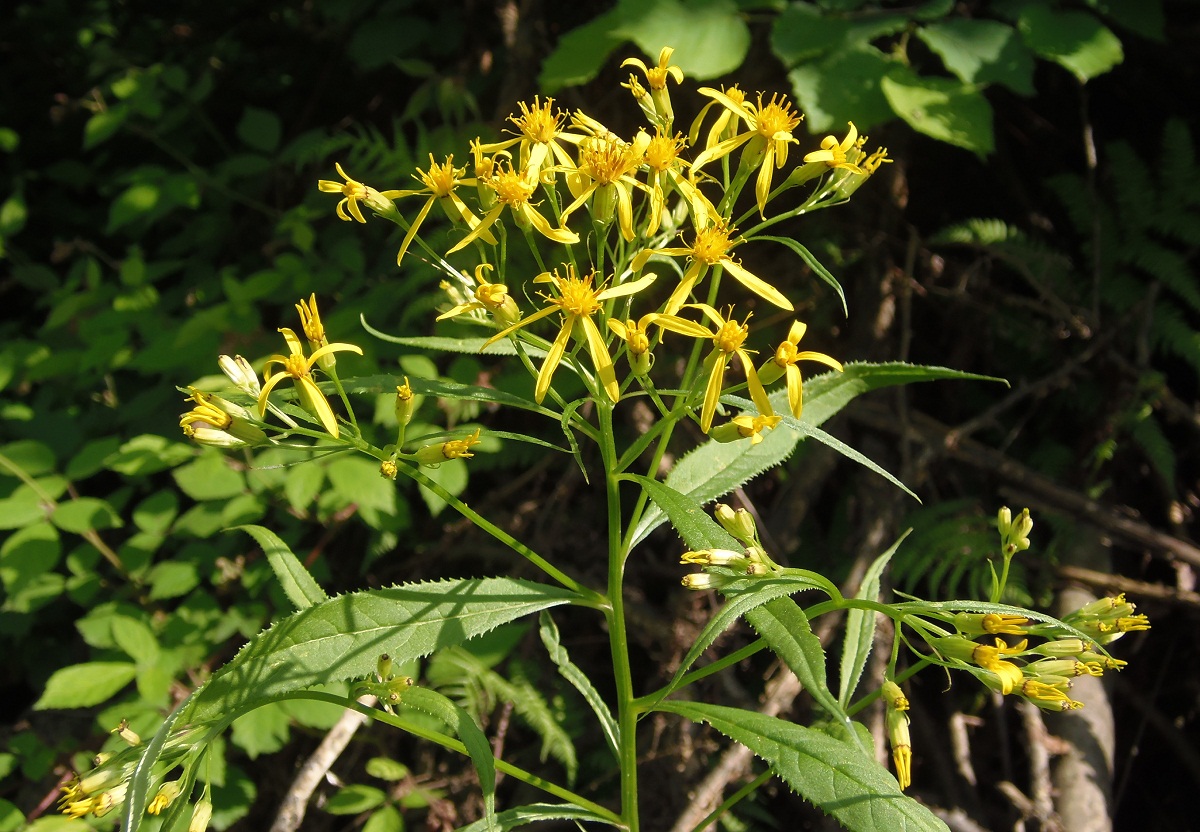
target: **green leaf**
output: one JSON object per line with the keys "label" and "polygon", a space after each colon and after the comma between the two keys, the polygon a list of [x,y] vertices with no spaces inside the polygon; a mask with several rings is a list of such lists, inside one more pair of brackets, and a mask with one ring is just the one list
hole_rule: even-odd
{"label": "green leaf", "polygon": [[1026,44],[1038,55],[1059,64],[1074,74],[1081,83],[1105,73],[1123,61],[1124,56],[1120,40],[1093,15],[1078,11],[1060,11],[1041,4],[1030,3],[1022,8],[1018,22],[1018,27]]}
{"label": "green leaf", "polygon": [[251,106],[246,106],[236,129],[239,139],[248,146],[264,153],[271,153],[278,148],[282,134],[282,124],[275,112]]}
{"label": "green leaf", "polygon": [[881,79],[895,66],[895,62],[867,44],[836,51],[821,61],[796,67],[788,75],[793,92],[805,115],[805,125],[810,133],[818,134],[845,129],[847,122],[853,121],[861,132],[869,131],[872,127],[893,120],[893,110],[880,90]]}
{"label": "green leaf", "polygon": [[150,213],[159,205],[162,194],[158,185],[150,182],[141,182],[130,186],[111,203],[105,233],[110,234]]}
{"label": "green leaf", "polygon": [[403,703],[433,716],[451,728],[466,747],[480,781],[484,798],[486,829],[494,829],[492,821],[495,816],[495,788],[496,784],[495,763],[491,747],[486,737],[467,712],[442,695],[426,688],[412,688],[403,695]]}
{"label": "green leaf", "polygon": [[0,456],[8,462],[0,470],[6,475],[11,476],[15,473],[10,470],[9,464],[28,476],[37,477],[53,473],[56,468],[55,454],[49,446],[35,440],[19,440],[0,447]]}
{"label": "green leaf", "polygon": [[409,776],[410,770],[406,765],[396,760],[386,757],[374,757],[367,761],[365,769],[370,776],[390,782],[397,782]]}
{"label": "green leaf", "polygon": [[134,509],[132,514],[133,522],[141,531],[153,534],[165,535],[178,513],[179,501],[175,492],[171,490],[162,490],[154,493],[139,503]]}
{"label": "green leaf", "polygon": [[585,673],[571,661],[566,649],[561,644],[558,630],[549,612],[543,610],[539,616],[539,635],[549,655],[561,674],[583,697],[595,714],[610,750],[615,757],[619,757],[619,727],[607,705]]}
{"label": "green leaf", "polygon": [[105,458],[104,465],[111,470],[128,477],[134,477],[153,473],[178,466],[195,456],[195,448],[182,442],[174,442],[162,436],[153,434],[143,434],[127,441],[114,453]]}
{"label": "green leaf", "polygon": [[769,236],[755,236],[754,240],[764,240],[776,242],[785,245],[799,255],[805,262],[820,278],[834,289],[842,303],[844,314],[848,315],[848,307],[842,287],[837,280],[810,250],[798,242],[790,238]]}
{"label": "green leaf", "polygon": [[[370,334],[383,341],[400,345],[445,352],[473,354],[515,356],[516,350],[511,341],[505,339],[494,343],[484,348],[487,338],[456,338],[437,336],[395,336],[384,333],[370,326],[364,316],[360,319],[363,327]],[[525,343],[524,349],[531,357],[538,358],[545,356],[547,351]]]}
{"label": "green leaf", "polygon": [[56,526],[65,531],[81,534],[99,529],[120,528],[124,524],[119,514],[105,500],[89,497],[82,497],[67,502],[59,503],[53,512],[50,519]]}
{"label": "green leaf", "polygon": [[110,108],[96,113],[89,118],[84,127],[83,148],[89,150],[111,138],[124,123],[128,116],[128,108],[123,104],[118,104]]}
{"label": "green leaf", "polygon": [[360,784],[351,784],[340,789],[328,799],[323,810],[334,815],[356,815],[380,806],[387,798],[386,793],[376,787]]}
{"label": "green leaf", "polygon": [[402,817],[397,809],[390,805],[385,805],[378,808],[367,820],[363,827],[363,832],[403,832],[404,826]]}
{"label": "green leaf", "polygon": [[125,615],[116,615],[112,620],[112,636],[118,647],[135,661],[139,667],[156,664],[159,660],[160,654],[158,640],[150,629],[145,623]]}
{"label": "green leaf", "polygon": [[217,451],[210,449],[202,453],[192,462],[177,468],[171,473],[180,490],[196,501],[210,501],[228,499],[242,494],[246,489],[245,477],[243,473],[234,469],[229,459]]}
{"label": "green leaf", "polygon": [[61,557],[62,548],[58,531],[48,522],[40,522],[21,529],[9,536],[0,546],[0,579],[8,596],[16,596],[26,587],[32,585],[38,577],[54,569]]}
{"label": "green leaf", "polygon": [[743,64],[750,46],[750,32],[736,3],[731,0],[621,0],[622,19],[615,33],[636,43],[649,59],[646,65],[655,66],[663,46],[671,46],[675,49],[670,62],[680,67],[687,77],[696,80],[707,80],[728,74]]}
{"label": "green leaf", "polygon": [[585,809],[569,804],[554,805],[550,804],[531,804],[503,811],[495,815],[495,827],[489,827],[489,819],[482,819],[459,829],[457,832],[485,832],[492,828],[505,832],[533,824],[540,821],[564,820],[580,822],[586,821],[606,824],[612,826],[619,826],[612,819],[597,815]]}
{"label": "green leaf", "polygon": [[1010,25],[991,20],[956,18],[937,22],[917,29],[916,34],[929,48],[941,57],[947,69],[964,83],[980,85],[994,82],[1003,84],[1019,94],[1029,96],[1034,94],[1033,80],[1034,62],[1031,54],[1024,46],[1016,30]]}
{"label": "green leaf", "polygon": [[[852,608],[847,613],[843,650],[840,665],[839,702],[843,707],[848,706],[860,679],[873,645],[878,615],[874,611]],[[901,542],[909,535],[911,529],[903,534],[889,549],[877,557],[866,571],[855,599],[878,601],[882,575]]]}
{"label": "green leaf", "polygon": [[288,598],[299,611],[328,600],[328,596],[304,566],[285,543],[272,531],[264,527],[253,525],[243,525],[231,529],[243,531],[251,535],[262,548],[268,559],[270,565]]}
{"label": "green leaf", "polygon": [[553,94],[563,87],[583,84],[595,78],[612,52],[623,42],[623,37],[614,33],[622,18],[621,8],[608,11],[563,35],[549,56],[543,61],[538,80],[538,86],[548,94]]}
{"label": "green leaf", "polygon": [[[832,448],[853,461],[857,462],[883,477],[912,497],[920,502],[916,494],[895,477],[869,458],[827,433],[803,422],[795,419],[789,415],[784,417],[782,424],[787,427],[812,438]],[[745,400],[745,406],[752,406],[751,402]]]}
{"label": "green leaf", "polygon": [[[443,379],[410,378],[409,383],[415,394],[436,396],[442,398],[502,405],[541,413],[557,418],[557,413],[541,406],[532,401],[496,388],[461,384]],[[403,383],[404,377],[392,375],[377,375],[354,379],[345,386],[349,393],[383,393],[394,394],[397,386]]]}
{"label": "green leaf", "polygon": [[[469,470],[465,459],[457,458],[443,462],[434,467],[423,468],[424,474],[451,494],[456,497],[463,493],[467,486],[469,477]],[[437,517],[447,505],[446,500],[422,483],[419,487],[419,492],[427,507],[431,516]]]}
{"label": "green leaf", "polygon": [[200,578],[196,564],[189,562],[164,561],[153,565],[147,578],[150,585],[149,599],[154,600],[162,600],[184,596],[199,584]]}
{"label": "green leaf", "polygon": [[189,703],[188,722],[223,718],[279,695],[317,685],[368,675],[374,671],[379,654],[388,652],[398,664],[428,655],[438,648],[455,645],[515,619],[574,600],[575,595],[567,590],[517,579],[492,578],[436,581],[354,593],[337,597],[287,617],[251,640],[234,659],[216,673]]}
{"label": "green leaf", "polygon": [[994,149],[993,116],[991,106],[978,89],[950,79],[920,76],[903,67],[896,67],[880,80],[880,88],[893,110],[915,130],[943,142],[970,150],[980,156],[985,156]]}
{"label": "green leaf", "polygon": [[777,718],[739,709],[702,703],[669,701],[658,704],[657,710],[675,713],[698,722],[706,722],[722,734],[743,745],[766,762],[796,792],[854,832],[878,832],[882,830],[904,830],[908,832],[948,832],[948,827],[923,805],[903,794],[894,778],[882,767],[859,749],[820,731]]}
{"label": "green leaf", "polygon": [[105,662],[101,661],[78,664],[59,669],[51,675],[41,696],[34,705],[34,710],[82,708],[94,706],[109,699],[132,681],[136,677],[137,666],[130,662]]}
{"label": "green leaf", "polygon": [[273,753],[280,750],[286,745],[290,735],[290,718],[282,702],[271,702],[245,713],[233,722],[231,736],[233,744],[245,751],[252,760],[261,755]]}
{"label": "green leaf", "polygon": [[785,662],[816,702],[858,742],[858,738],[852,728],[850,718],[842,706],[828,689],[825,656],[820,640],[812,633],[807,617],[796,603],[789,598],[778,598],[747,611],[745,618],[768,643],[773,651]]}
{"label": "green leaf", "polygon": [[692,550],[717,549],[740,550],[740,544],[705,511],[702,504],[691,496],[683,494],[671,486],[650,478],[631,474],[628,478],[638,483],[649,495],[655,506],[671,520],[672,524],[681,537]]}

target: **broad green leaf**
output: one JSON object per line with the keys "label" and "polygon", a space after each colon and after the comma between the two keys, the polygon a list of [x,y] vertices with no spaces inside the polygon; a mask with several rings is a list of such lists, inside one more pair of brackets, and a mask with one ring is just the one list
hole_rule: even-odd
{"label": "broad green leaf", "polygon": [[8,596],[15,596],[42,575],[54,569],[61,557],[62,549],[59,533],[49,522],[40,522],[21,529],[9,536],[0,546],[0,580]]}
{"label": "broad green leaf", "polygon": [[291,720],[282,702],[271,702],[255,708],[242,715],[232,723],[231,741],[252,759],[281,750],[289,741]]}
{"label": "broad green leaf", "polygon": [[51,675],[41,696],[34,705],[34,710],[81,708],[94,706],[109,699],[133,680],[138,667],[133,662],[105,662],[101,661],[78,664],[59,669]]}
{"label": "broad green leaf", "polygon": [[159,204],[162,199],[162,193],[158,185],[150,182],[140,182],[130,186],[111,203],[105,234],[110,234],[138,219],[151,213]]}
{"label": "broad green leaf", "polygon": [[132,516],[134,523],[141,531],[154,534],[166,534],[179,511],[179,500],[177,494],[172,490],[163,490],[156,492],[140,502],[134,509]]}
{"label": "broad green leaf", "polygon": [[288,598],[299,611],[328,600],[328,596],[283,540],[270,530],[264,527],[253,525],[244,525],[230,529],[244,531],[252,536],[263,550],[280,584]]}
{"label": "broad green leaf", "polygon": [[[434,467],[429,467],[422,469],[425,475],[455,497],[460,496],[467,487],[469,476],[468,466],[465,459],[457,458],[443,462]],[[447,505],[446,500],[422,483],[419,487],[419,492],[427,507],[431,516],[437,517]]]}
{"label": "broad green leaf", "polygon": [[387,652],[398,664],[428,655],[438,648],[454,645],[518,618],[573,600],[574,593],[551,586],[509,578],[486,578],[427,582],[358,592],[337,597],[287,617],[251,640],[233,660],[219,670],[192,700],[186,718],[193,722],[212,720],[231,715],[282,694],[318,685],[367,675],[374,672],[379,654]]}
{"label": "broad green leaf", "polygon": [[615,30],[622,20],[620,7],[608,11],[563,35],[549,56],[543,61],[538,80],[538,86],[548,94],[553,94],[563,87],[583,84],[595,78],[609,56],[623,41],[623,37],[616,35]]}
{"label": "broad green leaf", "polygon": [[[839,694],[838,700],[844,708],[848,706],[870,655],[877,624],[877,612],[854,608],[848,610],[840,668]],[[875,559],[866,571],[855,599],[878,601],[881,579],[884,571],[902,541],[909,535],[911,529],[903,534],[891,547]]]}
{"label": "broad green leaf", "polygon": [[824,13],[811,3],[792,3],[785,7],[775,21],[771,33],[771,48],[787,67],[814,60],[828,54],[842,54],[861,44],[866,44],[878,38],[903,31],[908,24],[905,16],[881,13],[855,18],[848,16]]}
{"label": "broad green leaf", "polygon": [[144,475],[175,467],[196,455],[193,447],[181,442],[174,442],[162,436],[153,434],[144,434],[133,438],[122,445],[119,450],[105,458],[104,465],[111,470],[129,477]]}
{"label": "broad green leaf", "polygon": [[404,828],[403,820],[398,809],[391,805],[384,805],[370,815],[363,827],[363,832],[403,832]]}
{"label": "broad green leaf", "polygon": [[184,596],[199,584],[200,578],[196,564],[189,562],[164,561],[153,565],[147,578],[150,586],[149,599],[154,600],[162,600]]}
{"label": "broad green leaf", "polygon": [[480,781],[484,798],[486,829],[494,829],[496,773],[492,749],[486,737],[467,712],[442,695],[426,688],[412,688],[403,695],[403,703],[433,716],[452,729],[466,747]]}
{"label": "broad green leaf", "polygon": [[175,469],[171,475],[181,490],[191,498],[198,501],[211,501],[232,498],[246,491],[245,475],[232,467],[229,460],[221,453],[210,449],[201,454],[192,462]]}
{"label": "broad green leaf", "polygon": [[56,467],[56,460],[53,450],[43,443],[33,440],[19,440],[0,447],[0,473],[10,476],[15,476],[21,473],[31,477],[38,477],[53,473]]}
{"label": "broad green leaf", "polygon": [[655,66],[662,46],[671,46],[675,49],[670,62],[680,67],[687,77],[696,80],[707,80],[728,74],[742,65],[750,45],[750,32],[736,3],[729,0],[621,0],[622,20],[615,33],[635,42],[645,54],[647,66]]}
{"label": "broad green leaf", "polygon": [[917,75],[905,67],[896,67],[880,80],[880,88],[893,110],[914,129],[937,140],[970,150],[980,156],[985,156],[994,150],[993,116],[991,106],[978,89],[954,80]]}
{"label": "broad green leaf", "polygon": [[113,136],[125,122],[128,116],[128,108],[123,104],[118,104],[107,109],[96,113],[89,118],[84,127],[83,146],[84,150],[90,150]]}
{"label": "broad green leaf", "polygon": [[106,501],[91,497],[82,497],[66,502],[59,503],[51,515],[51,521],[62,530],[79,534],[99,529],[118,528],[124,525],[121,517]]}
{"label": "broad green leaf", "polygon": [[330,797],[323,808],[327,813],[335,815],[356,815],[375,808],[383,804],[387,797],[386,793],[375,787],[362,784],[351,784],[340,789]]}
{"label": "broad green leaf", "polygon": [[929,48],[941,57],[947,69],[964,83],[981,85],[995,82],[1003,84],[1021,95],[1030,96],[1034,94],[1033,80],[1034,62],[1031,54],[1024,46],[1016,30],[1010,25],[996,21],[980,19],[956,18],[937,22],[917,29],[916,34]]}
{"label": "broad green leaf", "polygon": [[705,722],[724,735],[748,748],[754,754],[769,763],[778,776],[796,792],[825,812],[834,816],[845,828],[854,832],[874,832],[900,830],[907,832],[948,832],[948,827],[924,806],[902,793],[896,780],[882,767],[859,749],[825,733],[784,720],[745,710],[702,703],[668,701],[658,704],[657,710],[675,713],[698,722]]}
{"label": "broad green leaf", "polygon": [[543,821],[564,820],[579,823],[584,821],[606,824],[612,826],[619,826],[612,819],[601,816],[582,808],[568,804],[554,805],[550,804],[532,804],[518,807],[495,814],[495,827],[488,826],[489,819],[482,819],[459,829],[457,832],[488,832],[491,827],[505,832],[534,824]]}
{"label": "broad green leaf", "polygon": [[396,760],[386,757],[375,757],[367,761],[365,769],[370,776],[390,782],[397,782],[410,775],[410,770],[408,766]]}
{"label": "broad green leaf", "polygon": [[126,615],[116,615],[112,620],[112,636],[118,647],[135,661],[141,667],[157,664],[160,654],[158,640],[148,626],[141,621]]}
{"label": "broad green leaf", "polygon": [[36,524],[45,519],[46,515],[46,508],[43,498],[33,489],[22,485],[9,497],[0,500],[0,530],[18,529]]}
{"label": "broad green leaf", "polygon": [[812,632],[807,617],[797,604],[789,598],[779,598],[747,611],[745,618],[798,678],[805,689],[822,708],[858,742],[848,715],[828,688],[825,655],[820,641]]}
{"label": "broad green leaf", "polygon": [[561,643],[558,630],[549,612],[543,610],[539,616],[539,635],[550,657],[563,677],[576,688],[595,713],[610,750],[615,757],[619,756],[619,727],[608,706],[585,673],[571,661],[566,649]]}
{"label": "broad green leaf", "polygon": [[805,115],[804,125],[811,134],[821,134],[844,129],[851,120],[861,132],[869,131],[872,127],[892,120],[895,114],[880,90],[881,79],[896,64],[873,47],[864,44],[836,51],[826,58],[814,63],[797,66],[788,76],[795,97]]}
{"label": "broad green leaf", "polygon": [[1036,54],[1059,64],[1071,72],[1082,83],[1107,72],[1124,60],[1121,41],[1093,15],[1079,11],[1060,11],[1041,4],[1030,3],[1021,9],[1018,27],[1025,42]]}

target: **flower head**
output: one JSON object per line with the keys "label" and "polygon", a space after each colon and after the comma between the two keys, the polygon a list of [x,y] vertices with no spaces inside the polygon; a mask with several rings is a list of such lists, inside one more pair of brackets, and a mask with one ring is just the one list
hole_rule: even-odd
{"label": "flower head", "polygon": [[720,266],[748,289],[781,308],[791,311],[793,307],[790,301],[776,288],[752,273],[731,257],[729,253],[740,241],[731,239],[733,232],[724,221],[714,217],[707,224],[696,226],[694,241],[690,247],[675,247],[660,249],[644,249],[631,261],[634,271],[640,271],[651,256],[688,257],[691,262],[682,277],[679,285],[668,300],[664,312],[673,315],[684,305],[693,288],[712,266]]}
{"label": "flower head", "polygon": [[[744,343],[749,333],[748,324],[726,317],[707,304],[690,304],[692,308],[699,309],[714,325],[713,331],[705,330],[705,336],[710,337],[713,344],[713,350],[706,361],[710,368],[701,412],[700,425],[705,434],[709,432],[723,386],[724,373],[731,358],[737,357],[745,372],[751,398],[759,410],[759,416],[771,417],[775,415]],[[663,316],[655,320],[662,325],[667,316]]]}
{"label": "flower head", "polygon": [[398,195],[398,191],[379,191],[349,177],[338,162],[334,164],[338,174],[346,181],[342,182],[319,180],[318,185],[320,192],[341,193],[343,199],[337,204],[336,211],[339,218],[345,221],[357,220],[360,224],[366,222],[358,202],[363,202],[373,211],[378,214],[388,214],[394,212],[395,208],[392,199]]}
{"label": "flower head", "polygon": [[604,301],[612,298],[632,295],[649,286],[655,279],[655,275],[647,275],[636,281],[607,287],[595,285],[595,273],[578,277],[573,266],[566,265],[562,276],[558,270],[541,274],[533,280],[537,283],[550,283],[554,293],[542,295],[548,305],[543,309],[524,318],[489,339],[485,346],[557,311],[562,313],[561,329],[548,351],[538,375],[535,390],[535,400],[540,404],[548,390],[554,373],[564,354],[568,340],[574,331],[586,343],[601,386],[612,402],[619,400],[619,389],[610,355],[603,336],[592,316],[602,310]]}
{"label": "flower head", "polygon": [[711,98],[742,120],[746,128],[745,132],[708,146],[693,162],[693,170],[698,169],[711,162],[726,156],[745,144],[740,164],[759,170],[755,188],[756,200],[761,214],[765,211],[774,172],[786,164],[789,144],[798,142],[792,133],[804,117],[796,112],[785,96],[775,95],[764,105],[761,92],[757,98],[757,103],[736,100],[725,93],[711,88],[701,88],[698,92]]}
{"label": "flower head", "polygon": [[911,739],[908,712],[910,705],[899,686],[891,680],[885,680],[881,690],[886,706],[886,720],[889,743],[891,747],[896,774],[901,790],[907,789],[911,784]]}
{"label": "flower head", "polygon": [[[490,264],[484,262],[475,268],[473,285],[471,289],[473,299],[465,299],[437,317],[438,321],[475,311],[491,313],[500,326],[509,326],[519,318],[519,310],[506,285],[488,282],[483,275],[494,267]],[[464,283],[472,283],[471,279],[466,277],[464,272],[462,276]]]}
{"label": "flower head", "polygon": [[756,445],[763,441],[762,431],[774,428],[782,420],[781,416],[743,413],[733,417],[730,421],[711,430],[710,435],[713,439],[719,442],[729,442],[744,438],[751,438],[751,445]]}
{"label": "flower head", "polygon": [[415,460],[419,465],[436,466],[448,460],[462,458],[470,458],[475,455],[469,449],[479,443],[480,429],[476,428],[473,434],[434,445],[425,446],[418,450],[415,456]]}
{"label": "flower head", "polygon": [[[657,64],[651,68],[638,58],[629,58],[622,62],[622,67],[633,66],[641,70],[645,76],[650,90],[650,95],[653,106],[653,115],[658,123],[669,128],[673,121],[673,112],[668,87],[668,79],[673,79],[677,85],[682,83],[684,77],[682,68],[668,64],[674,51],[673,47],[663,47],[659,54]],[[631,75],[631,85],[637,80]]]}
{"label": "flower head", "polygon": [[491,160],[490,171],[486,176],[477,168],[477,178],[483,186],[491,192],[493,206],[473,229],[447,253],[454,253],[486,233],[499,217],[505,207],[509,208],[518,226],[524,228],[532,227],[545,237],[555,242],[573,244],[579,241],[578,235],[564,227],[554,228],[530,202],[538,184],[538,174],[535,169],[523,173],[499,160]]}
{"label": "flower head", "polygon": [[849,122],[849,130],[844,140],[839,143],[835,136],[826,136],[821,143],[821,149],[806,154],[804,158],[805,163],[823,162],[831,169],[843,169],[860,174],[866,173],[863,169],[848,157],[848,151],[855,147],[858,136],[858,132],[853,122]]}
{"label": "flower head", "polygon": [[[258,399],[260,416],[265,415],[269,395],[276,385],[287,378],[291,378],[295,383],[300,402],[305,409],[314,414],[332,437],[337,438],[339,434],[337,422],[331,407],[312,377],[312,369],[327,354],[338,351],[349,351],[361,355],[363,351],[358,346],[346,343],[327,344],[306,357],[299,339],[290,328],[282,328],[278,331],[283,335],[289,350],[289,355],[277,354],[269,357],[263,368],[267,378]],[[272,375],[268,372],[270,367],[277,364],[281,366],[281,371]]]}
{"label": "flower head", "polygon": [[479,152],[495,153],[507,150],[514,145],[518,145],[518,165],[522,175],[532,175],[536,179],[541,172],[556,165],[569,169],[575,166],[561,142],[573,144],[580,142],[582,135],[562,130],[566,115],[561,111],[555,111],[553,97],[542,100],[536,95],[531,104],[519,102],[520,115],[510,115],[508,120],[517,128],[518,134],[515,138],[479,146]]}
{"label": "flower head", "polygon": [[[427,194],[428,198],[409,227],[397,255],[397,264],[400,263],[435,202],[440,204],[444,214],[454,224],[464,224],[473,230],[481,221],[454,191],[461,185],[476,186],[476,178],[462,178],[466,168],[454,168],[452,155],[447,156],[442,164],[436,163],[432,153],[429,157],[430,164],[427,170],[418,169],[414,177],[425,186],[417,189],[395,191],[396,198]],[[491,245],[497,241],[490,232],[485,230],[479,236]]]}
{"label": "flower head", "polygon": [[802,413],[803,403],[803,378],[797,363],[805,360],[819,362],[840,372],[844,369],[842,364],[826,354],[813,351],[799,351],[798,344],[806,331],[807,325],[799,321],[793,321],[787,337],[777,348],[774,356],[760,368],[759,375],[764,384],[770,384],[786,373],[790,409],[794,418],[799,419]]}

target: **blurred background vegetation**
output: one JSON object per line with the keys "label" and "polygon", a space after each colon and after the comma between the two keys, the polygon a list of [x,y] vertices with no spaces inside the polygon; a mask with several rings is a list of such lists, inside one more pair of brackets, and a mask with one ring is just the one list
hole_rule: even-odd
{"label": "blurred background vegetation", "polygon": [[[385,224],[340,223],[316,185],[339,161],[352,176],[380,188],[406,188],[415,165],[501,134],[517,101],[547,93],[629,135],[639,124],[619,61],[672,45],[690,81],[791,95],[807,117],[803,152],[852,121],[895,158],[844,208],[783,228],[817,253],[847,289],[849,319],[828,289],[789,260],[746,263],[786,289],[810,327],[805,344],[844,360],[909,360],[1006,378],[1011,386],[956,383],[872,396],[840,417],[833,431],[897,474],[923,497],[920,506],[818,445],[736,496],[761,514],[777,559],[851,580],[907,527],[915,530],[893,562],[896,588],[941,599],[968,594],[993,541],[990,523],[998,505],[1030,506],[1039,525],[1013,600],[1050,609],[1067,581],[1102,592],[1125,589],[1155,624],[1119,644],[1131,666],[1107,688],[1117,725],[1112,809],[1116,828],[1195,829],[1191,797],[1200,786],[1196,569],[1200,463],[1200,171],[1195,150],[1200,82],[1200,7],[1192,0],[943,2],[664,0],[564,3],[541,0],[318,0],[245,4],[124,0],[9,0],[0,10],[0,299],[0,583],[0,700],[0,830],[54,829],[55,787],[100,748],[121,718],[144,732],[286,605],[254,540],[227,527],[263,523],[289,542],[330,591],[449,575],[513,573],[521,567],[419,490],[380,479],[369,461],[332,457],[299,466],[281,450],[239,460],[186,444],[178,428],[182,386],[216,375],[219,352],[260,360],[280,349],[276,327],[296,325],[293,303],[315,291],[332,339],[359,343],[366,354],[351,367],[526,389],[529,380],[475,356],[439,359],[367,336],[359,319],[388,333],[432,334],[439,273],[414,256],[399,271]],[[931,676],[914,687],[915,794],[984,828],[1010,828],[1024,808],[998,782],[1030,790],[1026,729],[989,699]],[[515,758],[545,756],[601,797],[616,790],[593,741],[573,736],[582,708],[534,663],[536,636],[518,627],[419,671],[470,704]],[[340,761],[305,829],[450,829],[478,816],[462,766],[426,748],[370,731]],[[510,443],[436,474],[446,487],[600,582],[603,559],[588,548],[601,530],[579,529],[591,491],[579,472]],[[238,721],[217,784],[214,828],[266,829],[294,769],[337,716],[326,710],[278,706]],[[662,683],[715,602],[679,587],[677,540],[660,531],[631,563],[642,678]],[[647,827],[667,830],[721,750],[704,730],[664,721],[646,755]],[[824,828],[787,794],[765,789],[731,817],[729,829]],[[419,415],[428,425],[515,418],[426,400]],[[572,631],[567,614],[559,623],[576,663],[606,666],[604,639]],[[768,667],[746,666],[735,695],[756,702]],[[383,430],[392,416],[387,395],[358,402]],[[947,738],[965,723],[969,749],[951,754]]]}

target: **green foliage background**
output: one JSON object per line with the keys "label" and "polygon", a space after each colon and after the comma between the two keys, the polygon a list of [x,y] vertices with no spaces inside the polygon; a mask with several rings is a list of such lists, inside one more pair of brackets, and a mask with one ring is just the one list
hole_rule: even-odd
{"label": "green foliage background", "polygon": [[[501,555],[458,542],[434,495],[386,483],[366,461],[334,457],[302,465],[282,451],[241,465],[182,441],[179,386],[215,375],[218,352],[259,359],[279,349],[275,328],[295,324],[292,303],[317,292],[329,332],[366,350],[354,369],[473,383],[485,373],[498,389],[521,384],[472,354],[447,364],[364,335],[357,315],[385,331],[429,335],[438,272],[412,257],[399,272],[381,224],[342,224],[315,185],[339,160],[358,180],[404,188],[416,163],[499,132],[516,99],[542,90],[605,116],[623,74],[615,66],[631,42],[652,58],[668,42],[691,78],[717,83],[734,71],[796,98],[817,141],[849,120],[890,146],[896,160],[852,213],[819,222],[820,236],[803,241],[840,275],[859,324],[845,326],[834,297],[806,298],[815,347],[845,358],[906,359],[1010,379],[1019,395],[978,386],[915,393],[902,405],[969,428],[978,440],[1066,490],[1139,515],[1152,527],[1187,541],[1197,505],[1197,381],[1200,377],[1200,171],[1196,164],[1194,5],[1020,2],[896,4],[655,0],[563,8],[555,4],[434,4],[417,0],[325,0],[311,4],[171,4],[169,9],[98,0],[19,0],[0,9],[0,46],[9,78],[0,88],[0,324],[0,650],[0,691],[11,708],[0,740],[0,828],[16,830],[43,813],[60,775],[96,749],[122,717],[142,731],[289,604],[252,537],[220,530],[244,523],[273,528],[332,591],[513,567]],[[996,466],[958,462],[912,444],[889,465],[929,506],[895,508],[894,524],[917,532],[893,560],[896,586],[953,585],[967,572],[954,562],[983,548],[979,522],[1017,481]],[[463,651],[429,670],[462,705],[481,712],[518,699],[546,754],[583,778],[597,774],[556,731],[574,717],[557,693],[532,682],[516,636],[497,656]],[[773,533],[831,571],[859,542],[870,491],[829,472],[811,510],[789,522],[789,492],[827,463],[808,447],[754,496],[778,511]],[[257,790],[280,791],[252,761],[275,751],[295,755],[337,712],[288,702],[235,725],[213,826],[224,829],[249,813]],[[538,448],[505,446],[471,461],[471,489],[499,491],[493,510],[518,511],[503,487],[538,466]],[[412,818],[445,795],[423,786],[402,799],[344,796],[331,813],[367,811]],[[662,622],[683,604],[673,568],[641,565],[650,613]],[[1174,583],[1168,563],[1120,540],[1114,568],[1149,582]],[[1196,624],[1163,605],[1161,632],[1175,632],[1151,655],[1182,663]],[[428,426],[487,418],[485,411],[428,398],[420,414]],[[1197,690],[1194,672],[1161,687],[1153,704],[1169,721]],[[1055,579],[1051,562],[1023,577],[1028,600],[1047,601]],[[1066,510],[1046,523],[1058,533],[1046,549],[1066,548],[1078,517]],[[438,480],[456,494],[469,487],[466,464],[438,468]],[[1178,828],[1184,807],[1158,796],[1159,828]],[[841,429],[896,441],[869,413]],[[1170,756],[1140,756],[1137,783]],[[387,427],[391,400],[381,393],[375,421]],[[1148,811],[1132,799],[1117,811]]]}

